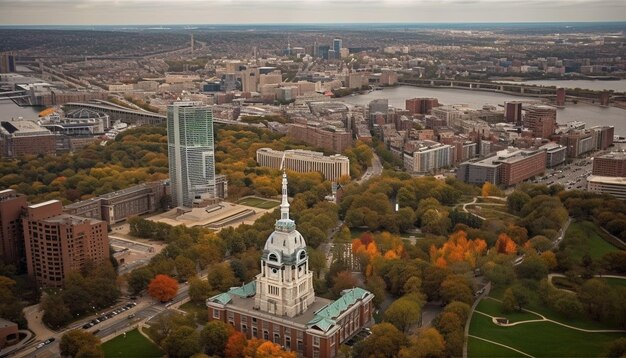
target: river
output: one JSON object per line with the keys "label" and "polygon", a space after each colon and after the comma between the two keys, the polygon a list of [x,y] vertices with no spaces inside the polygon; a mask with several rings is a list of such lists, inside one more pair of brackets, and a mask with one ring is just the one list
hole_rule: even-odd
{"label": "river", "polygon": [[[417,97],[433,97],[438,98],[439,102],[445,104],[460,104],[464,103],[480,109],[484,104],[503,105],[505,101],[516,100],[530,102],[539,100],[536,98],[510,95],[506,94],[466,90],[441,88],[430,88],[406,86],[391,87],[378,91],[373,91],[363,95],[359,95],[343,97],[337,100],[354,105],[366,105],[374,99],[387,98],[391,106],[405,109],[405,100]],[[562,123],[573,121],[581,121],[587,123],[587,127],[599,125],[610,125],[615,126],[615,135],[626,136],[626,110],[614,107],[603,107],[580,103],[576,104],[567,103],[565,107],[557,109],[557,122]],[[619,82],[617,81],[597,81],[604,83]]]}
{"label": "river", "polygon": [[495,81],[501,83],[524,84],[532,85],[551,86],[566,88],[578,88],[602,91],[600,90],[612,90],[616,92],[626,92],[626,80],[531,80],[529,81],[523,81],[519,82],[515,81]]}

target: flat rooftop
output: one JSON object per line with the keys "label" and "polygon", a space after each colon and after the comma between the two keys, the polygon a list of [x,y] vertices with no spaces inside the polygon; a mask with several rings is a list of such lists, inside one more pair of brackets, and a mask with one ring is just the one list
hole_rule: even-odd
{"label": "flat rooftop", "polygon": [[587,178],[587,182],[593,182],[607,184],[621,185],[626,186],[626,177],[616,177],[602,176],[592,175]]}
{"label": "flat rooftop", "polygon": [[596,158],[609,159],[622,160],[626,159],[626,153],[624,152],[613,152],[603,155],[599,156]]}
{"label": "flat rooftop", "polygon": [[62,214],[55,216],[42,220],[42,222],[53,223],[79,224],[86,222],[93,223],[101,222],[102,221],[90,218],[86,218],[72,215],[68,214]]}
{"label": "flat rooftop", "polygon": [[10,134],[20,135],[33,134],[31,135],[52,134],[48,129],[43,128],[34,122],[27,120],[19,120],[15,121],[4,121],[0,122],[0,124],[4,130]]}
{"label": "flat rooftop", "polygon": [[303,313],[292,318],[285,316],[278,316],[254,309],[255,297],[242,298],[234,294],[231,294],[232,301],[226,306],[249,312],[250,315],[258,317],[263,317],[267,320],[272,321],[279,321],[281,320],[288,321],[287,323],[300,325],[301,326],[305,326],[315,317],[315,313],[334,301],[317,296],[316,296],[312,305]]}

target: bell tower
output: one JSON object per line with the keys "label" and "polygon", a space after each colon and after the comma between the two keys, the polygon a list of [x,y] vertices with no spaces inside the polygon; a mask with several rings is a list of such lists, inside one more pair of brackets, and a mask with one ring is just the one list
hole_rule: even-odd
{"label": "bell tower", "polygon": [[261,273],[257,275],[256,282],[255,308],[275,315],[293,317],[302,313],[312,304],[315,298],[313,287],[313,274],[309,271],[308,258],[305,241],[301,234],[296,230],[295,222],[289,218],[289,205],[287,191],[287,175],[283,172],[282,185],[282,199],[280,207],[281,217],[276,222],[274,231],[266,241],[261,259]]}

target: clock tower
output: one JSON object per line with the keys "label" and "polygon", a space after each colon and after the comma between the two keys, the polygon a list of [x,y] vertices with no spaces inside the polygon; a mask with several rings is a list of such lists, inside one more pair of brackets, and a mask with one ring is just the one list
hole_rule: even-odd
{"label": "clock tower", "polygon": [[287,191],[287,175],[283,172],[282,185],[282,201],[280,206],[281,216],[276,222],[274,231],[266,241],[261,259],[261,272],[256,278],[256,284],[255,309],[279,316],[293,317],[302,313],[314,302],[315,296],[313,288],[313,274],[309,270],[305,239],[296,229],[295,222],[289,218],[289,205]]}

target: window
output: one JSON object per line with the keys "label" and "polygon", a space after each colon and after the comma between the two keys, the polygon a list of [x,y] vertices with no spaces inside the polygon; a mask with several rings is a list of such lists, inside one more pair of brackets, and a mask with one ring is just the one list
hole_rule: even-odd
{"label": "window", "polygon": [[299,339],[298,338],[297,345],[297,350],[300,352],[302,352],[304,349],[303,341]]}
{"label": "window", "polygon": [[252,329],[252,336],[255,338],[257,338],[257,333],[258,335],[257,329],[258,328],[254,327]]}
{"label": "window", "polygon": [[271,253],[268,257],[268,260],[271,261],[278,262],[278,257],[275,253]]}
{"label": "window", "polygon": [[246,334],[247,332],[247,326],[246,324],[242,324],[241,327],[241,329],[242,333]]}
{"label": "window", "polygon": [[274,343],[275,343],[279,344],[280,342],[280,335],[278,333],[274,333]]}
{"label": "window", "polygon": [[269,285],[269,293],[270,295],[279,296],[280,292],[280,291],[279,287],[275,286]]}
{"label": "window", "polygon": [[286,336],[285,339],[285,349],[288,351],[292,350],[291,349],[291,340],[290,336]]}
{"label": "window", "polygon": [[299,256],[299,260],[304,260],[306,257],[306,253],[304,250],[300,252]]}
{"label": "window", "polygon": [[263,333],[263,339],[265,340],[269,340],[269,332],[266,330],[264,330]]}
{"label": "window", "polygon": [[220,318],[220,311],[215,309],[213,309],[213,318],[218,319]]}
{"label": "window", "polygon": [[320,343],[320,338],[316,336],[313,336],[313,346],[315,346],[319,347]]}

